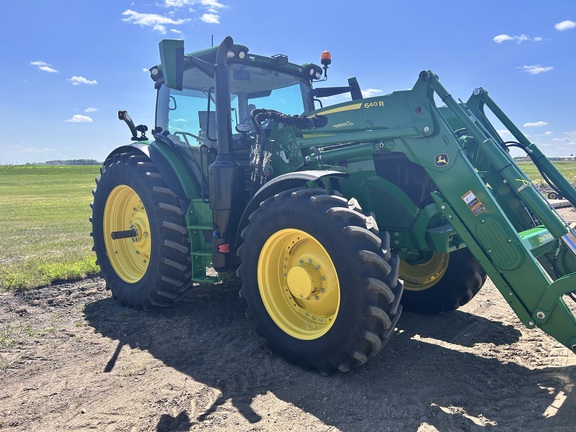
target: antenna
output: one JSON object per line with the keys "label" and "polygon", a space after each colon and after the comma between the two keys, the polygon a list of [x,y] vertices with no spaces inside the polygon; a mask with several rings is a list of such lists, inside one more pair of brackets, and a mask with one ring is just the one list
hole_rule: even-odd
{"label": "antenna", "polygon": [[215,46],[214,45],[214,36],[212,33],[211,38],[211,47]]}

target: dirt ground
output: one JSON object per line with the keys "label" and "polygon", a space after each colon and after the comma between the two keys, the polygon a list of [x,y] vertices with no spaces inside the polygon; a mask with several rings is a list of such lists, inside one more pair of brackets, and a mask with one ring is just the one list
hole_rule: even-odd
{"label": "dirt ground", "polygon": [[0,295],[0,429],[11,431],[302,431],[474,431],[493,430],[516,431],[576,431],[576,356],[541,331],[524,329],[490,281],[468,305],[453,313],[429,318],[404,312],[393,340],[370,363],[349,373],[325,377],[302,370],[267,352],[257,339],[234,285],[198,286],[180,303],[170,310],[142,312],[123,307],[111,298],[100,278],[71,284],[57,285],[21,293]]}

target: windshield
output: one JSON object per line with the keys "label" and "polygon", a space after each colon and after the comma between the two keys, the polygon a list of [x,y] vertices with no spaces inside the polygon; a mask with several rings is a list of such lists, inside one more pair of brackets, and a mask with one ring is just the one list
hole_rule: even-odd
{"label": "windshield", "polygon": [[[309,84],[300,78],[278,72],[242,65],[232,65],[230,69],[230,83],[233,129],[237,124],[249,122],[250,111],[256,108],[266,108],[297,116],[307,110],[310,88]],[[179,91],[162,86],[158,92],[156,125],[173,134],[180,132],[180,138],[185,135],[189,138],[184,141],[192,145],[201,143],[206,139],[212,141],[216,139],[215,103],[213,83],[212,79],[196,69],[189,69],[184,73],[183,89]]]}

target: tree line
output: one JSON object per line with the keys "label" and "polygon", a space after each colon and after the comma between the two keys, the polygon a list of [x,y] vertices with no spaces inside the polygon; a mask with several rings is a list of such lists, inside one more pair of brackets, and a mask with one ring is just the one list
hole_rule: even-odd
{"label": "tree line", "polygon": [[73,159],[71,160],[52,160],[41,163],[28,163],[25,165],[43,165],[58,166],[67,165],[65,166],[72,165],[100,165],[103,163],[94,159]]}

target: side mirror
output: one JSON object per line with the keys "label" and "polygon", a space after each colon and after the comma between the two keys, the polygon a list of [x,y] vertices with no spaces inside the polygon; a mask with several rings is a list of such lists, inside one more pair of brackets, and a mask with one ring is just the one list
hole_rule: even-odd
{"label": "side mirror", "polygon": [[159,44],[161,62],[165,85],[170,88],[177,90],[182,90],[183,80],[184,47],[184,40],[163,39]]}

